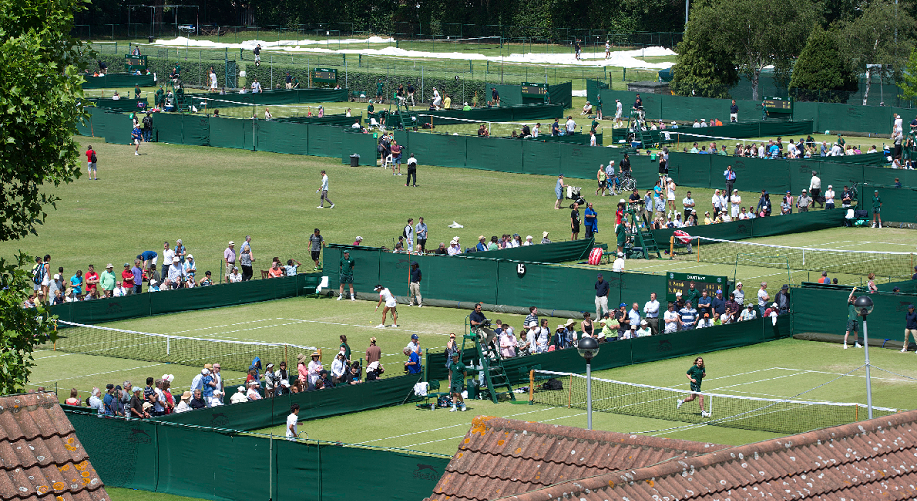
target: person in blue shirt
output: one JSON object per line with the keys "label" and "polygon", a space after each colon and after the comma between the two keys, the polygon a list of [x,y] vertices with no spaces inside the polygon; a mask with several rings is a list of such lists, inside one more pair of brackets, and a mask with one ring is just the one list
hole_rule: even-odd
{"label": "person in blue shirt", "polygon": [[551,130],[552,136],[556,136],[555,137],[560,135],[559,119],[556,118],[551,127]]}
{"label": "person in blue shirt", "polygon": [[70,278],[70,283],[72,291],[75,296],[81,295],[82,291],[83,278],[82,277],[82,270],[77,270],[75,275]]}
{"label": "person in blue shirt", "polygon": [[568,186],[564,184],[564,177],[561,173],[558,177],[555,187],[555,196],[556,198],[555,209],[560,209],[560,205],[564,198],[564,189]]}
{"label": "person in blue shirt", "polygon": [[419,339],[417,340],[418,348],[419,349],[410,351],[409,360],[405,364],[405,369],[408,374],[417,374],[422,371],[422,367],[420,359]]}
{"label": "person in blue shirt", "polygon": [[699,315],[702,316],[705,314],[709,314],[712,318],[712,298],[708,296],[708,291],[705,289],[703,289],[700,296],[697,301],[697,306]]}
{"label": "person in blue shirt", "polygon": [[720,288],[716,292],[716,296],[712,299],[711,303],[711,307],[713,311],[718,317],[725,313],[726,305],[726,301],[723,296],[723,292]]}
{"label": "person in blue shirt", "polygon": [[148,250],[136,256],[136,259],[143,261],[143,267],[145,270],[149,270],[151,264],[157,264],[156,261],[158,258],[158,253],[154,251]]}
{"label": "person in blue shirt", "polygon": [[593,203],[588,203],[584,214],[585,234],[585,238],[593,238],[594,234],[597,233],[597,213],[593,207]]}
{"label": "person in blue shirt", "polygon": [[423,217],[420,217],[418,223],[415,228],[415,233],[417,240],[418,247],[421,253],[425,252],[425,247],[428,235],[428,229]]}
{"label": "person in blue shirt", "polygon": [[682,326],[682,330],[693,330],[697,319],[697,311],[692,306],[691,301],[686,301],[684,307],[679,311],[679,315],[681,320]]}

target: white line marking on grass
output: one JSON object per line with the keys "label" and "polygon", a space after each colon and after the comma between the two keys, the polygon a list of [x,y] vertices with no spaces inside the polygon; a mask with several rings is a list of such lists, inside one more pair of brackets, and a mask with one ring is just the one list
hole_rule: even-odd
{"label": "white line marking on grass", "polygon": [[[303,323],[313,323],[349,327],[353,327],[376,330],[375,325],[368,325],[350,324],[338,322],[332,322],[315,320],[278,318],[277,320],[285,320]],[[448,333],[438,333],[427,331],[418,331],[407,329],[401,327],[394,329],[390,327],[386,327],[385,329],[379,329],[377,330],[391,331],[420,334],[448,336]]]}
{"label": "white line marking on grass", "polygon": [[249,324],[261,322],[273,321],[276,319],[261,319],[257,320],[253,320],[244,322],[240,322],[222,325],[202,327],[200,328],[176,331],[169,334],[176,335],[192,332],[226,328],[227,327],[236,327],[236,326]]}
{"label": "white line marking on grass", "polygon": [[[466,423],[459,424],[426,430],[422,430],[409,433],[361,442],[364,444],[369,444],[369,443],[400,438],[445,430],[458,427],[468,427]],[[511,418],[540,412],[544,412],[553,408],[553,406],[539,409],[505,416],[507,418]],[[406,448],[422,444],[410,444],[402,447]],[[441,439],[445,441],[449,439]],[[425,442],[429,444],[433,442]]]}
{"label": "white line marking on grass", "polygon": [[[832,372],[811,370],[807,369],[795,369],[783,368],[775,367],[775,369],[780,369],[800,371],[804,373],[810,373],[831,375],[835,375],[840,376],[845,374],[850,377],[856,377],[865,379],[865,374],[861,375],[857,374],[851,374]],[[906,378],[892,378],[872,376],[872,379],[895,382],[908,382],[913,380]]]}
{"label": "white line marking on grass", "polygon": [[92,377],[115,373],[149,368],[159,366],[166,365],[168,364],[156,363],[156,364],[116,370],[97,373],[64,378],[57,378],[52,380],[37,382],[32,381],[30,384],[35,385],[45,384],[55,382],[72,380],[81,378]]}

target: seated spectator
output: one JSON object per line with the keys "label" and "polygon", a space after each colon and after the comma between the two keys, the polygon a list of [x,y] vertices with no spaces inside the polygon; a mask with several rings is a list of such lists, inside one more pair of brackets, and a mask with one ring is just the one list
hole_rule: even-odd
{"label": "seated spectator", "polygon": [[256,401],[262,399],[260,392],[260,385],[258,380],[253,380],[248,383],[249,388],[246,395],[249,401]]}
{"label": "seated spectator", "polygon": [[284,276],[284,270],[280,267],[280,263],[278,261],[274,261],[269,271],[269,278],[279,278]]}
{"label": "seated spectator", "polygon": [[750,302],[746,307],[745,311],[742,312],[739,319],[741,321],[746,321],[755,319],[758,316],[753,306]]}
{"label": "seated spectator", "polygon": [[192,410],[189,404],[192,397],[191,391],[185,391],[182,395],[179,403],[175,408],[174,413],[181,413],[186,412]]}
{"label": "seated spectator", "polygon": [[372,381],[380,378],[383,373],[384,373],[384,369],[378,361],[374,361],[367,366],[366,381]]}
{"label": "seated spectator", "polygon": [[711,327],[714,325],[712,320],[710,318],[710,313],[704,313],[701,318],[697,323],[696,329]]}
{"label": "seated spectator", "polygon": [[224,405],[223,402],[223,396],[222,392],[218,390],[214,390],[213,395],[209,402],[209,407],[215,407]]}
{"label": "seated spectator", "polygon": [[190,408],[195,410],[205,408],[207,407],[207,403],[204,399],[203,395],[202,390],[198,389],[194,389],[193,396],[189,403]]}
{"label": "seated spectator", "polygon": [[646,320],[641,320],[640,324],[640,328],[636,332],[636,337],[647,337],[652,335],[652,331],[648,324]]}
{"label": "seated spectator", "polygon": [[359,363],[355,363],[351,365],[351,366],[347,375],[346,380],[347,384],[357,384],[362,382],[361,380],[362,374],[361,367]]}
{"label": "seated spectator", "polygon": [[298,267],[302,265],[298,260],[292,259],[288,259],[287,263],[284,269],[286,276],[295,276],[298,272]]}
{"label": "seated spectator", "polygon": [[242,276],[239,272],[239,268],[234,266],[232,270],[232,272],[229,277],[229,282],[232,283],[237,283],[242,281]]}
{"label": "seated spectator", "polygon": [[[419,350],[411,350],[410,352],[408,361],[405,362],[405,372],[408,374],[417,374],[421,372],[422,368],[420,357]],[[418,348],[419,346],[419,340],[415,340],[418,342]]]}
{"label": "seated spectator", "polygon": [[101,391],[98,387],[94,387],[91,392],[91,394],[87,401],[88,407],[95,410],[99,415],[104,414],[103,401],[101,397]]}
{"label": "seated spectator", "polygon": [[149,418],[150,414],[146,411],[143,398],[143,389],[138,387],[133,389],[134,394],[130,402],[130,417],[133,418],[140,419]]}
{"label": "seated spectator", "polygon": [[346,383],[347,368],[345,358],[344,352],[338,352],[331,364],[331,376],[332,382],[337,384],[342,383]]}
{"label": "seated spectator", "polygon": [[238,386],[236,393],[232,395],[230,399],[230,403],[233,404],[248,402],[248,397],[246,396],[246,392],[244,386]]}
{"label": "seated spectator", "polygon": [[64,401],[66,405],[77,406],[81,406],[81,401],[78,396],[78,391],[76,388],[72,388],[70,392],[70,397]]}
{"label": "seated spectator", "polygon": [[518,345],[518,343],[512,330],[510,329],[505,329],[500,335],[501,356],[504,358],[511,358],[515,357]]}
{"label": "seated spectator", "polygon": [[334,384],[327,370],[323,370],[319,372],[319,377],[315,384],[315,389],[317,390],[329,388],[333,388]]}
{"label": "seated spectator", "polygon": [[447,254],[451,256],[461,254],[462,250],[459,244],[458,238],[454,238],[450,243],[450,245],[447,250]]}
{"label": "seated spectator", "polygon": [[200,281],[199,285],[202,286],[212,286],[213,284],[211,276],[211,271],[206,271],[205,273],[205,277]]}

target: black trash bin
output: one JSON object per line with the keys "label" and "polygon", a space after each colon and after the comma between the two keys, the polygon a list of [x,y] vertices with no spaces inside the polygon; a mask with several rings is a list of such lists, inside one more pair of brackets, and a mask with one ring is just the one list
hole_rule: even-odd
{"label": "black trash bin", "polygon": [[154,39],[153,35],[148,37],[148,41],[151,45],[153,43]]}
{"label": "black trash bin", "polygon": [[359,166],[359,162],[360,156],[359,154],[352,154],[350,157],[350,166],[353,167],[357,167]]}

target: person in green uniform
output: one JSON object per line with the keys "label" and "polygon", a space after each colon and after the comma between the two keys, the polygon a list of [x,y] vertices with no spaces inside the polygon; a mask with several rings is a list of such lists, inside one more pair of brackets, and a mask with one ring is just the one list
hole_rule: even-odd
{"label": "person in green uniform", "polygon": [[854,294],[856,290],[855,286],[848,297],[848,311],[847,324],[844,339],[844,349],[848,349],[848,343],[847,345],[848,337],[852,331],[854,335],[856,348],[860,348],[863,346],[859,343],[858,330],[858,325],[859,317],[858,312],[854,304],[855,299]]}
{"label": "person in green uniform", "polygon": [[838,135],[837,143],[839,147],[840,146],[842,150],[845,148],[845,144],[846,144],[844,139],[839,133]]}
{"label": "person in green uniform", "polygon": [[382,103],[384,88],[384,84],[383,82],[380,78],[376,86],[376,97],[379,103]]}
{"label": "person in green uniform", "polygon": [[135,84],[134,95],[135,93],[135,99],[139,99],[141,95],[141,90],[139,86],[139,84]]}
{"label": "person in green uniform", "polygon": [[684,301],[686,302],[690,301],[694,305],[698,305],[698,300],[701,295],[699,291],[695,288],[694,282],[689,282],[689,288],[684,291]]}
{"label": "person in green uniform", "polygon": [[163,103],[165,99],[163,86],[160,86],[156,93],[155,94],[154,102],[156,107],[158,108],[162,108]]}
{"label": "person in green uniform", "polygon": [[690,382],[691,394],[683,400],[678,399],[676,407],[678,409],[685,403],[698,399],[702,417],[710,417],[711,413],[704,410],[704,399],[701,393],[701,386],[703,378],[706,376],[705,369],[705,365],[702,357],[697,357],[691,367],[687,370],[686,375]]}
{"label": "person in green uniform", "polygon": [[341,341],[340,347],[340,351],[344,353],[345,362],[348,366],[351,362],[351,349],[348,344],[346,335],[342,334],[339,337]]}
{"label": "person in green uniform", "polygon": [[373,102],[371,99],[368,104],[367,109],[368,114],[373,114],[374,112],[374,107]]}
{"label": "person in green uniform", "polygon": [[[874,195],[872,199],[873,215],[872,223],[872,227],[882,228],[882,223],[880,211],[881,210],[882,202],[878,190],[874,190]],[[878,219],[878,227],[876,225]]]}
{"label": "person in green uniform", "polygon": [[[452,353],[452,363],[449,369],[450,373],[450,392],[452,396],[452,407],[450,412],[455,412],[459,407],[461,411],[467,411],[466,406],[463,400],[462,393],[465,379],[467,376],[466,366],[460,361],[460,352],[456,351]],[[457,403],[460,406],[457,408]]]}
{"label": "person in green uniform", "polygon": [[599,125],[598,119],[597,117],[592,120],[591,125],[591,132],[596,134],[598,133],[597,128]]}
{"label": "person in green uniform", "polygon": [[616,225],[615,231],[616,235],[617,247],[617,252],[623,253],[625,244],[626,236],[625,226],[623,222],[620,224]]}
{"label": "person in green uniform", "polygon": [[339,296],[337,300],[343,299],[343,293],[345,284],[349,284],[350,297],[351,301],[355,301],[355,298],[353,286],[353,269],[355,264],[354,260],[350,257],[349,251],[345,250],[340,261],[340,268],[339,272],[340,284]]}
{"label": "person in green uniform", "polygon": [[602,103],[602,99],[600,94],[597,94],[595,109],[596,113],[596,119],[598,120],[602,120],[603,118]]}

